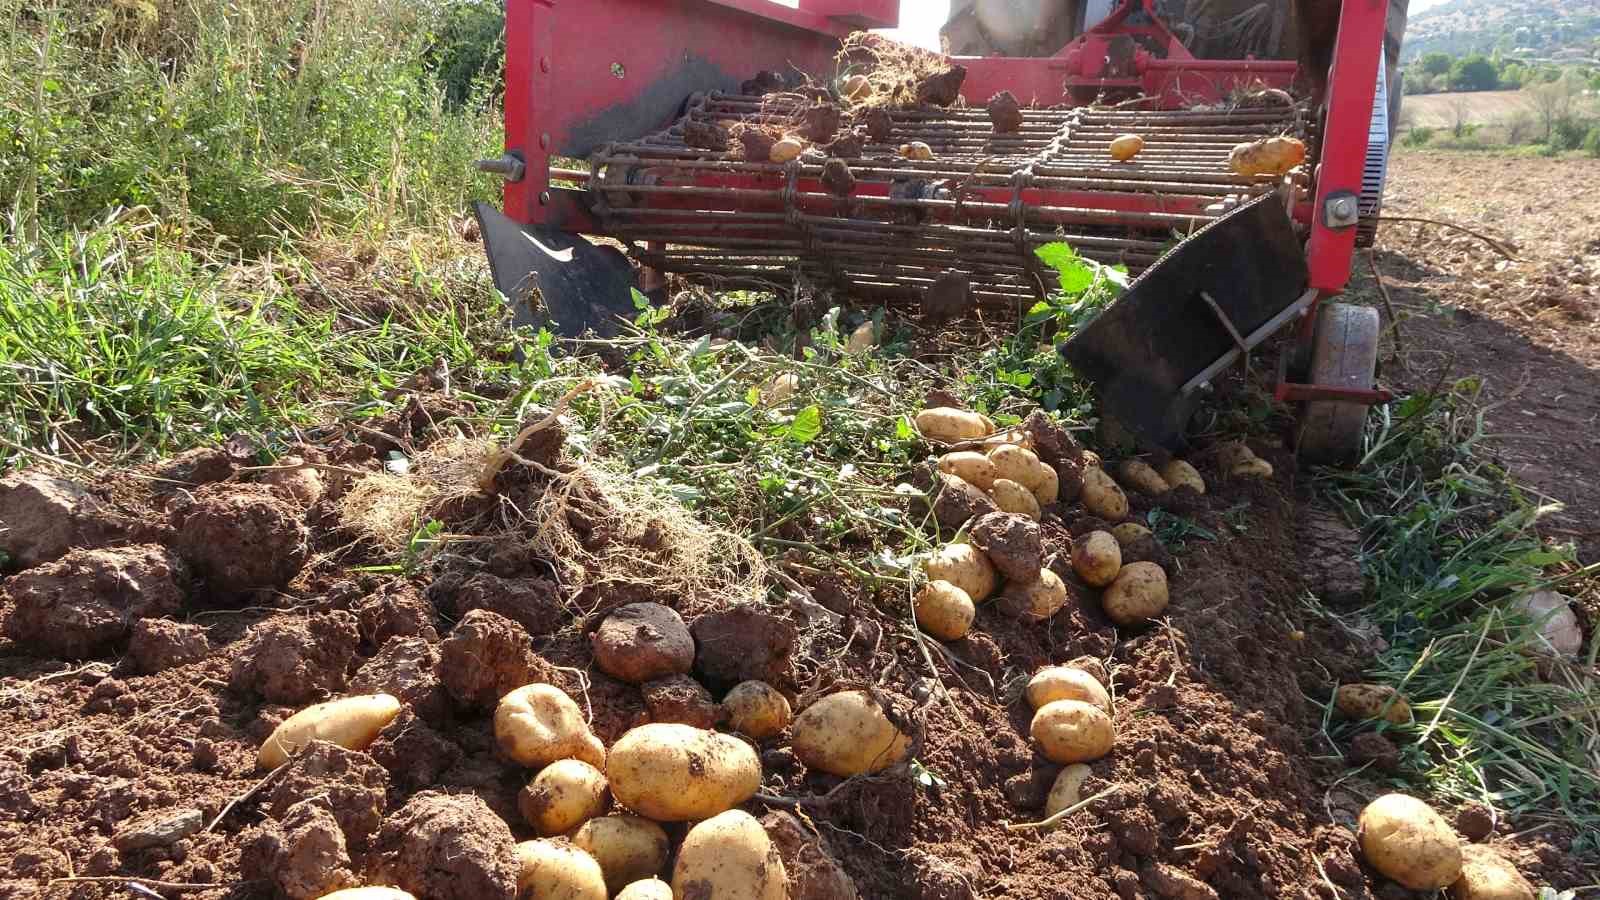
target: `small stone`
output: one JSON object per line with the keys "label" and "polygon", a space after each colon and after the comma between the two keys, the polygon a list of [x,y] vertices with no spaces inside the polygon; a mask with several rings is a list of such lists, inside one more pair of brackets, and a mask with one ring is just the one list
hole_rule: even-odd
{"label": "small stone", "polygon": [[142,818],[118,830],[112,838],[112,844],[119,851],[125,853],[155,847],[169,846],[198,831],[204,824],[204,815],[199,809],[188,809],[177,812],[165,811]]}

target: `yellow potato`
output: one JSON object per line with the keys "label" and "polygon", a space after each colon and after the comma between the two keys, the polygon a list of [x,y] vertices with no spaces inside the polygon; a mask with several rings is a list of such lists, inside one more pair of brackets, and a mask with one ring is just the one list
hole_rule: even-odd
{"label": "yellow potato", "polygon": [[1081,458],[1084,468],[1103,468],[1101,456],[1094,451],[1085,449],[1081,453]]}
{"label": "yellow potato", "polygon": [[1356,683],[1342,685],[1337,689],[1334,699],[1334,704],[1337,711],[1347,718],[1361,720],[1381,718],[1393,724],[1407,724],[1411,719],[1411,711],[1407,699],[1392,687],[1385,685]]}
{"label": "yellow potato", "polygon": [[1481,845],[1466,844],[1461,847],[1463,859],[1460,877],[1450,885],[1448,893],[1452,900],[1535,900],[1536,894],[1533,887],[1511,863],[1489,848]]}
{"label": "yellow potato", "polygon": [[1039,520],[1042,514],[1038,501],[1029,489],[1017,482],[1003,478],[997,478],[991,489],[991,495],[996,505],[1000,510],[1025,516],[1035,521]]}
{"label": "yellow potato", "polygon": [[291,755],[314,740],[325,740],[351,750],[365,750],[398,714],[401,708],[400,701],[387,693],[348,697],[316,704],[294,714],[277,726],[258,751],[258,766],[269,769],[282,765]]}
{"label": "yellow potato", "polygon": [[611,801],[604,774],[589,763],[576,759],[563,759],[548,765],[518,794],[518,807],[525,820],[543,837],[566,833],[588,820],[604,814]]}
{"label": "yellow potato", "polygon": [[1114,731],[1111,718],[1105,711],[1091,704],[1073,700],[1058,700],[1040,707],[1035,713],[1030,726],[1030,734],[1044,755],[1054,763],[1067,764],[1093,761],[1109,753],[1114,743]]}
{"label": "yellow potato", "polygon": [[1172,487],[1186,486],[1201,494],[1206,493],[1206,485],[1200,473],[1190,464],[1184,460],[1172,459],[1161,470],[1161,477]]}
{"label": "yellow potato", "polygon": [[1257,458],[1253,451],[1242,441],[1230,441],[1218,445],[1214,452],[1219,468],[1229,470],[1239,464]]}
{"label": "yellow potato", "polygon": [[1157,563],[1142,561],[1124,565],[1115,580],[1107,587],[1102,596],[1102,608],[1115,624],[1126,626],[1146,622],[1161,614],[1169,603],[1168,584],[1164,570]]}
{"label": "yellow potato", "polygon": [[1091,767],[1083,763],[1075,763],[1065,767],[1058,775],[1053,784],[1047,797],[1045,809],[1046,816],[1051,816],[1080,802],[1081,787],[1083,783],[1092,773]]}
{"label": "yellow potato", "polygon": [[606,900],[608,893],[599,864],[588,854],[565,841],[539,839],[517,843],[515,850],[519,871],[517,881],[519,895],[547,900]]}
{"label": "yellow potato", "polygon": [[1083,475],[1082,499],[1086,509],[1089,513],[1110,523],[1117,523],[1128,517],[1129,505],[1126,495],[1110,476],[1097,466],[1084,468]]}
{"label": "yellow potato", "polygon": [[943,443],[954,443],[981,438],[994,432],[993,423],[984,416],[976,412],[948,407],[933,407],[919,412],[914,419],[917,429],[927,439]]}
{"label": "yellow potato", "polygon": [[984,491],[988,491],[997,477],[995,466],[985,454],[975,451],[958,451],[945,454],[939,459],[938,466],[939,471],[956,476]]}
{"label": "yellow potato", "polygon": [[1134,522],[1125,522],[1112,528],[1111,533],[1115,538],[1120,546],[1125,547],[1144,537],[1152,537],[1153,533],[1144,525]]}
{"label": "yellow potato", "polygon": [[634,882],[625,886],[616,896],[613,900],[674,900],[672,889],[667,883],[654,878]]}
{"label": "yellow potato", "polygon": [[663,828],[653,821],[632,815],[618,814],[588,820],[571,836],[574,846],[590,854],[600,865],[607,887],[612,890],[620,889],[625,885],[661,874],[666,863],[670,847],[669,839]]}
{"label": "yellow potato", "polygon": [[1361,812],[1358,823],[1358,839],[1365,859],[1383,875],[1411,890],[1428,891],[1444,888],[1457,880],[1461,873],[1463,862],[1459,836],[1443,818],[1424,802],[1403,794],[1391,793],[1375,799]]}
{"label": "yellow potato", "polygon": [[1145,142],[1141,136],[1134,134],[1122,134],[1111,141],[1108,149],[1112,158],[1120,162],[1130,161],[1144,148]]}
{"label": "yellow potato", "polygon": [[916,161],[930,161],[935,158],[934,151],[926,142],[916,141],[900,145],[899,154],[906,159]]}
{"label": "yellow potato", "polygon": [[928,580],[949,582],[965,591],[974,603],[982,602],[992,596],[997,584],[998,576],[990,560],[972,544],[947,544],[931,555],[925,565]]}
{"label": "yellow potato", "polygon": [[785,136],[773,144],[769,154],[769,160],[773,163],[786,163],[800,156],[806,145],[796,136]]}
{"label": "yellow potato", "polygon": [[876,346],[876,335],[874,323],[869,319],[856,328],[851,334],[846,344],[845,352],[852,355],[859,355],[867,352]]}
{"label": "yellow potato", "polygon": [[745,802],[759,789],[762,775],[759,758],[748,744],[732,736],[675,723],[653,723],[631,729],[618,740],[610,752],[605,771],[615,799],[634,812],[658,821],[681,821],[705,819]]}
{"label": "yellow potato", "polygon": [[1040,570],[1039,579],[1030,583],[1011,582],[1007,584],[1001,609],[1008,614],[1025,621],[1040,622],[1047,620],[1066,604],[1068,593],[1066,586],[1054,572],[1047,568]]}
{"label": "yellow potato", "polygon": [[856,74],[846,78],[841,87],[841,93],[846,99],[856,102],[866,99],[873,93],[873,87],[866,75]]}
{"label": "yellow potato", "polygon": [[773,377],[762,389],[761,394],[762,402],[767,405],[777,405],[785,402],[792,398],[800,386],[800,380],[797,374],[792,372],[786,372]]}
{"label": "yellow potato", "polygon": [[1111,699],[1104,685],[1089,672],[1071,666],[1049,666],[1039,670],[1028,683],[1025,693],[1027,700],[1035,710],[1051,702],[1068,699],[1089,703],[1109,713],[1111,709]]}
{"label": "yellow potato", "polygon": [[363,886],[343,889],[322,896],[319,900],[416,900],[415,896],[408,892],[395,887],[381,886]]}
{"label": "yellow potato", "polygon": [[1298,139],[1286,137],[1273,137],[1235,145],[1230,152],[1229,161],[1230,168],[1237,174],[1248,177],[1264,175],[1282,176],[1306,159],[1306,148],[1304,143]]}
{"label": "yellow potato", "polygon": [[1041,507],[1056,503],[1059,498],[1059,477],[1055,469],[1048,465],[1042,465],[1043,473],[1040,483],[1033,491],[1035,499]]}
{"label": "yellow potato", "polygon": [[788,727],[792,717],[790,704],[784,696],[765,682],[753,680],[738,684],[725,695],[721,705],[729,717],[729,728],[761,741],[775,737]]}
{"label": "yellow potato", "polygon": [[1071,549],[1071,560],[1074,571],[1087,584],[1094,587],[1103,587],[1115,580],[1122,567],[1121,549],[1117,540],[1111,533],[1103,531],[1093,531],[1074,539]]}
{"label": "yellow potato", "polygon": [[500,747],[511,760],[526,767],[541,768],[561,759],[574,758],[588,763],[598,769],[605,765],[604,745],[590,730],[580,709],[564,691],[550,684],[536,683],[515,689],[501,698],[494,713],[494,731]]}
{"label": "yellow potato", "polygon": [[946,581],[930,581],[922,587],[913,602],[914,617],[919,627],[931,635],[941,640],[957,640],[967,636],[975,616],[975,607],[970,596],[959,587]]}
{"label": "yellow potato", "polygon": [[707,900],[784,900],[787,896],[787,877],[779,854],[761,824],[751,815],[741,810],[729,810],[695,825],[685,836],[673,868],[671,883],[674,897],[684,900],[703,897]]}
{"label": "yellow potato", "polygon": [[1119,479],[1123,485],[1139,493],[1149,495],[1158,495],[1166,493],[1171,487],[1165,479],[1152,467],[1146,462],[1136,459],[1128,459],[1121,463],[1118,470]]}
{"label": "yellow potato", "polygon": [[1229,468],[1230,477],[1237,479],[1251,478],[1262,479],[1271,479],[1274,474],[1274,468],[1268,461],[1253,457],[1249,459]]}
{"label": "yellow potato", "polygon": [[1046,477],[1045,471],[1047,468],[1033,451],[1019,445],[1003,444],[989,450],[987,457],[994,467],[996,479],[1008,479],[1021,485],[1031,492],[1043,484]]}
{"label": "yellow potato", "polygon": [[888,719],[883,709],[869,692],[857,690],[837,692],[817,700],[796,717],[793,727],[792,751],[796,757],[809,768],[844,777],[881,771],[903,760],[912,740]]}

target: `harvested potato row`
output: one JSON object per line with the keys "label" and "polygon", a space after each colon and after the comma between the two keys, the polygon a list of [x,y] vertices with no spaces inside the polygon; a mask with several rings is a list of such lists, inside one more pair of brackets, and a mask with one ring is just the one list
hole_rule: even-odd
{"label": "harvested potato row", "polygon": [[258,767],[269,769],[276,768],[303,747],[316,740],[325,740],[350,750],[365,750],[400,712],[400,700],[390,695],[383,693],[342,698],[313,705],[294,714],[278,725],[258,751]]}
{"label": "harvested potato row", "polygon": [[1070,554],[1072,566],[1079,578],[1092,587],[1104,587],[1114,582],[1122,567],[1121,548],[1116,538],[1110,533],[1103,531],[1092,531],[1075,539],[1072,544]]}
{"label": "harvested potato row", "polygon": [[1030,726],[1030,734],[1044,755],[1053,762],[1064,765],[1094,761],[1109,753],[1114,743],[1114,729],[1110,716],[1097,706],[1077,700],[1058,700],[1045,704],[1036,711]]}
{"label": "harvested potato row", "polygon": [[946,454],[939,459],[938,466],[939,471],[956,476],[985,492],[992,487],[997,475],[995,467],[986,454],[976,451],[957,451]]}
{"label": "harvested potato row", "polygon": [[792,748],[795,757],[809,768],[844,777],[882,771],[902,761],[909,750],[912,739],[894,724],[871,694],[865,691],[855,690],[838,692],[819,699],[799,714],[794,721]]}
{"label": "harvested potato row", "polygon": [[1367,805],[1359,816],[1357,837],[1365,859],[1383,875],[1411,890],[1428,891],[1446,888],[1461,876],[1463,861],[1459,837],[1451,826],[1425,802],[1403,794],[1391,793],[1377,798]]}
{"label": "harvested potato row", "polygon": [[1002,599],[1002,611],[1016,618],[1031,622],[1044,622],[1065,606],[1069,594],[1065,584],[1052,570],[1045,568],[1040,570],[1038,578],[1031,582],[1012,582],[1007,585]]}
{"label": "harvested potato row", "polygon": [[1187,487],[1199,494],[1206,494],[1206,485],[1200,473],[1190,464],[1184,460],[1172,459],[1163,467],[1159,475],[1172,487]]}
{"label": "harvested potato row", "polygon": [[958,586],[947,581],[935,580],[924,585],[914,599],[913,604],[914,619],[920,628],[940,640],[959,640],[967,635],[975,617],[975,606],[970,596]]}
{"label": "harvested potato row", "polygon": [[1402,725],[1411,721],[1411,711],[1407,699],[1392,687],[1385,685],[1356,683],[1341,685],[1335,692],[1334,703],[1336,710],[1347,718],[1356,720],[1381,719],[1392,724]]}
{"label": "harvested potato row", "polygon": [[1234,441],[1219,445],[1216,452],[1216,457],[1221,468],[1228,473],[1229,477],[1237,479],[1248,478],[1270,479],[1275,472],[1270,463],[1257,457],[1253,451],[1242,442]]}
{"label": "harvested potato row", "polygon": [[1010,479],[998,478],[993,483],[991,495],[997,507],[1002,511],[1022,515],[1037,522],[1041,519],[1042,511],[1036,497],[1027,487]]}
{"label": "harvested potato row", "polygon": [[497,741],[508,757],[520,765],[539,769],[562,759],[579,759],[598,769],[605,765],[605,750],[601,741],[590,730],[580,709],[564,691],[550,684],[536,683],[514,689],[501,698],[494,713],[494,729]]}
{"label": "harvested potato row", "polygon": [[1111,533],[1117,541],[1120,547],[1127,547],[1142,538],[1153,537],[1153,534],[1149,528],[1136,522],[1125,522],[1112,528]]}
{"label": "harvested potato row", "polygon": [[1151,466],[1142,460],[1129,459],[1123,461],[1118,468],[1119,479],[1124,486],[1142,494],[1154,496],[1165,494],[1171,487],[1167,480]]}
{"label": "harvested potato row", "polygon": [[761,824],[751,815],[741,810],[729,810],[696,824],[685,836],[673,868],[671,884],[673,895],[681,900],[692,897],[714,898],[718,900],[784,900],[787,896],[787,877],[781,858]]}
{"label": "harvested potato row", "polygon": [[728,715],[730,728],[759,741],[767,740],[775,737],[788,727],[792,717],[790,704],[784,696],[765,682],[753,680],[740,683],[728,692],[721,704]]}
{"label": "harvested potato row", "polygon": [[981,414],[972,411],[946,407],[934,407],[919,412],[915,418],[916,427],[925,438],[943,443],[957,443],[989,436],[996,430],[993,422]]}
{"label": "harvested potato row", "polygon": [[1092,674],[1082,669],[1070,666],[1048,666],[1039,670],[1030,680],[1026,688],[1025,695],[1030,705],[1036,710],[1049,703],[1068,699],[1089,703],[1109,713],[1111,709],[1111,699],[1104,685]]}
{"label": "harvested potato row", "polygon": [[993,466],[997,479],[1008,479],[1031,491],[1041,485],[1046,476],[1047,467],[1032,450],[1020,446],[1006,444],[989,449],[987,457]]}
{"label": "harvested potato row", "polygon": [[519,843],[514,847],[518,866],[517,888],[521,896],[567,900],[606,900],[608,892],[599,864],[588,854],[565,841],[538,839]]}
{"label": "harvested potato row", "polygon": [[1081,495],[1084,506],[1089,513],[1110,523],[1118,523],[1126,519],[1129,513],[1129,503],[1125,494],[1115,481],[1098,466],[1087,466],[1083,472],[1083,483]]}
{"label": "harvested potato row", "polygon": [[762,775],[760,761],[752,747],[735,737],[676,723],[651,723],[631,729],[616,742],[606,762],[605,772],[615,799],[632,811],[658,821],[683,821],[705,819],[745,802],[759,789]]}
{"label": "harvested potato row", "polygon": [[546,766],[518,795],[518,809],[539,835],[547,837],[566,833],[587,821],[604,814],[609,806],[611,799],[604,774],[589,763],[576,759],[563,759]]}
{"label": "harvested potato row", "polygon": [[925,564],[925,570],[929,581],[945,581],[965,591],[974,603],[982,602],[992,596],[998,583],[998,575],[991,562],[984,554],[971,544],[947,544],[932,554]]}
{"label": "harvested potato row", "polygon": [[1102,606],[1108,617],[1118,625],[1127,626],[1146,622],[1160,615],[1167,607],[1169,600],[1167,578],[1164,570],[1155,562],[1140,561],[1123,566],[1117,576],[1102,594]]}
{"label": "harvested potato row", "polygon": [[657,823],[641,817],[622,814],[587,820],[572,836],[573,845],[591,855],[600,866],[609,890],[619,890],[628,884],[661,875],[670,851],[670,842],[665,830]]}

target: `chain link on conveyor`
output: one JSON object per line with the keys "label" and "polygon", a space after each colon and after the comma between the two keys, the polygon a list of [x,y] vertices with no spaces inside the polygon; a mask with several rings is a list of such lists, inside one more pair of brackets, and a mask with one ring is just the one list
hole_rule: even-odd
{"label": "chain link on conveyor", "polygon": [[[983,109],[891,110],[889,141],[865,140],[859,154],[845,159],[853,182],[843,195],[824,186],[825,153],[812,149],[786,164],[742,159],[737,139],[725,153],[685,145],[686,123],[794,128],[804,101],[785,97],[712,94],[695,98],[683,119],[667,130],[637,141],[609,144],[593,157],[589,185],[604,232],[627,242],[642,265],[711,280],[725,288],[781,289],[793,286],[797,275],[817,286],[896,305],[917,299],[937,277],[952,270],[967,275],[980,307],[1014,316],[1054,283],[1032,252],[1043,244],[1064,239],[1085,257],[1139,271],[1154,262],[1170,244],[1248,197],[1280,188],[1278,180],[1236,176],[1226,163],[1233,145],[1281,133],[1307,138],[1299,111],[1286,107],[1177,111],[1024,108],[1020,131],[997,136]],[[1139,134],[1146,143],[1134,161],[1119,164],[1108,155],[1111,139],[1123,133]],[[936,158],[921,162],[900,157],[898,147],[913,140],[928,144]],[[1292,188],[1291,200],[1303,196],[1304,184]],[[855,125],[847,112],[840,134]]]}

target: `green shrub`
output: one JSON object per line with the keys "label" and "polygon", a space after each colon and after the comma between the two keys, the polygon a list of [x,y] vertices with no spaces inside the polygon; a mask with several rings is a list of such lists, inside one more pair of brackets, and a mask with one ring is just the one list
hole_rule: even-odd
{"label": "green shrub", "polygon": [[1590,130],[1591,121],[1571,115],[1564,115],[1553,120],[1550,143],[1554,150],[1559,151],[1577,150],[1581,147]]}
{"label": "green shrub", "polygon": [[1586,135],[1582,144],[1582,150],[1589,156],[1595,158],[1600,158],[1600,124],[1591,127]]}
{"label": "green shrub", "polygon": [[1433,128],[1418,126],[1408,131],[1402,139],[1402,145],[1410,147],[1420,147],[1428,145],[1435,132]]}

